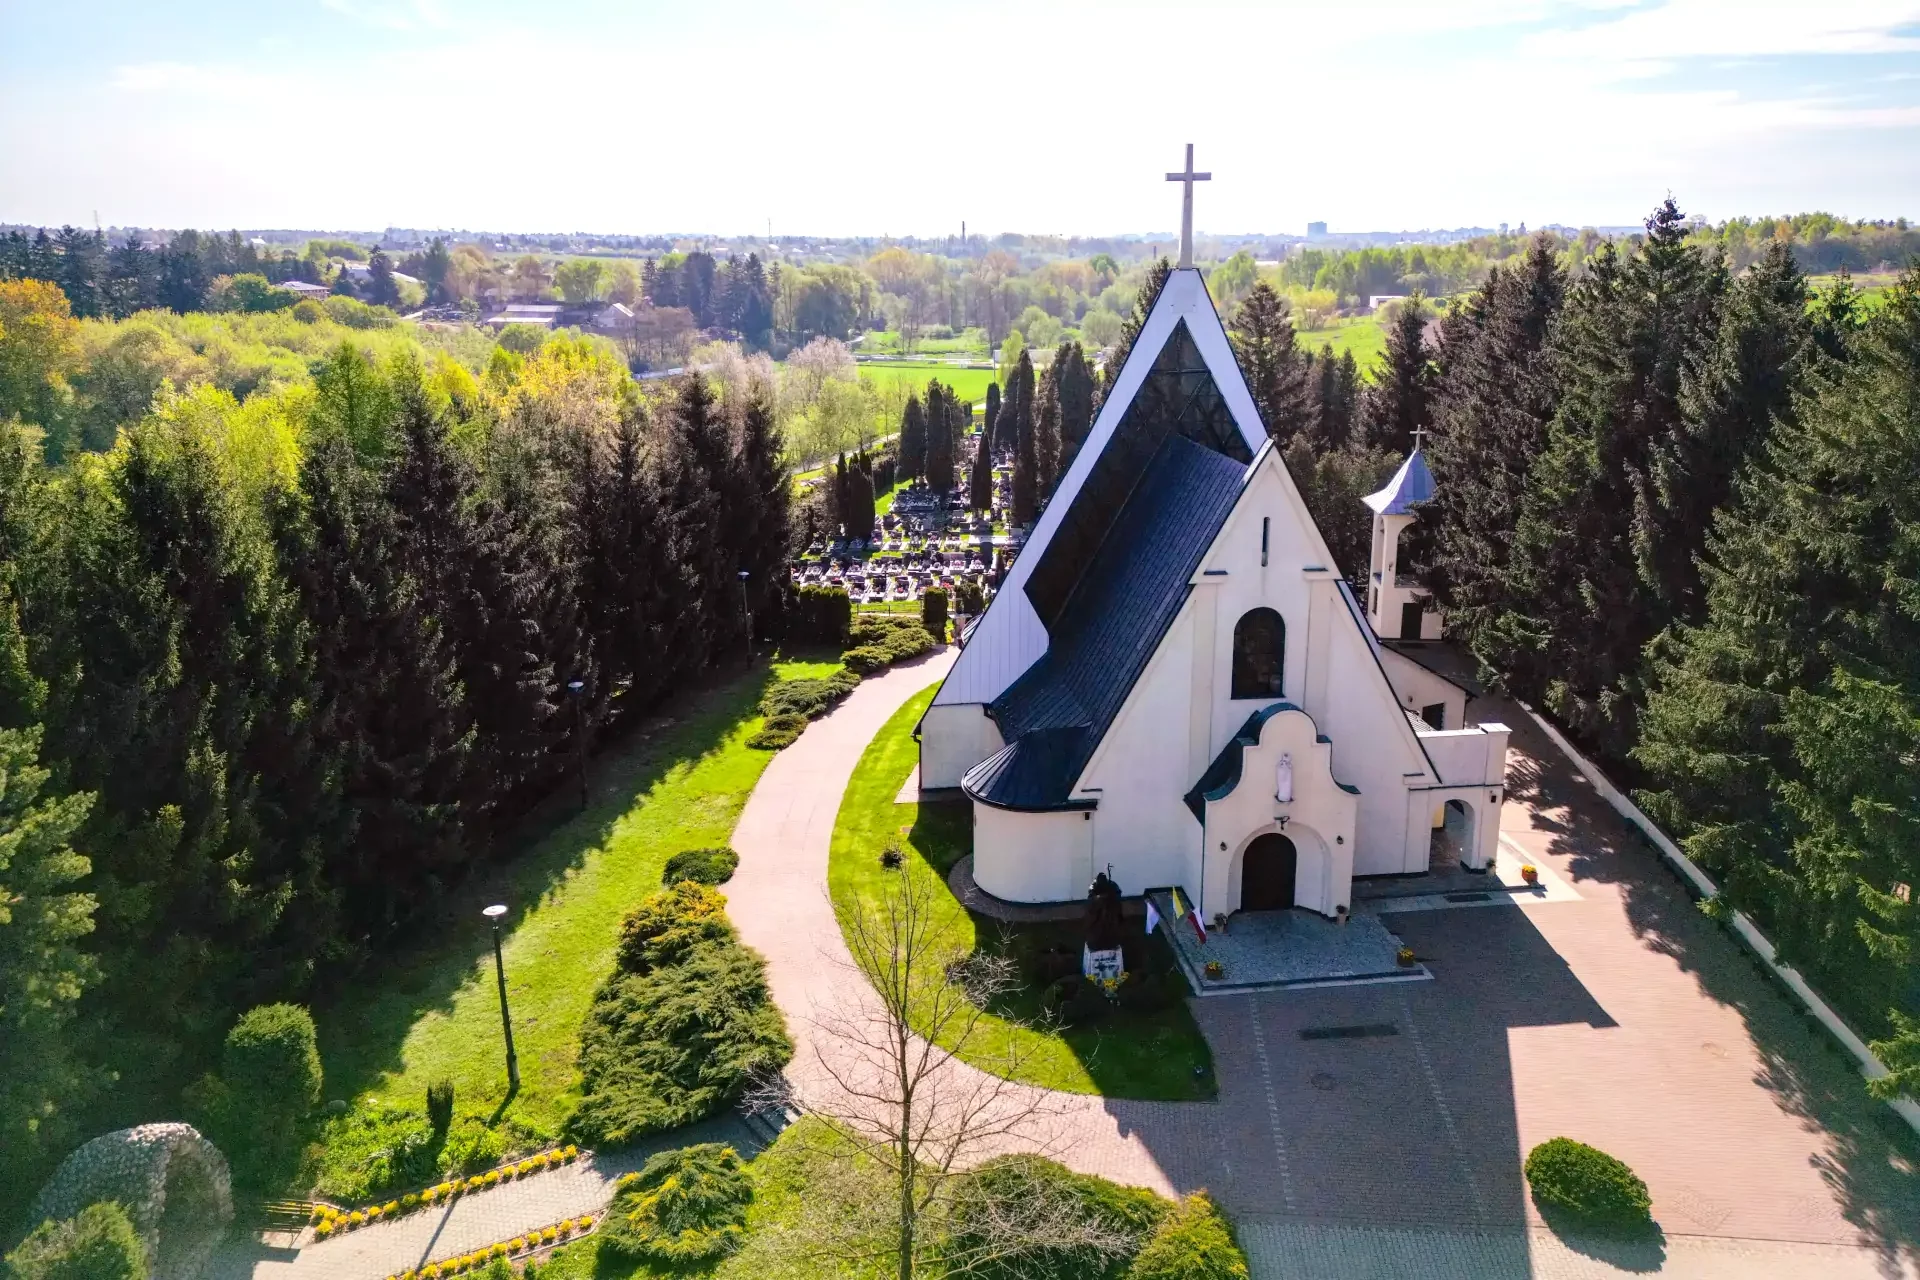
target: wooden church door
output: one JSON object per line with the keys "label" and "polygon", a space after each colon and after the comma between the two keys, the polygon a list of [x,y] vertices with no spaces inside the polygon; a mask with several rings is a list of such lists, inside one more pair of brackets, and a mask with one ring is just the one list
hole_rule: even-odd
{"label": "wooden church door", "polygon": [[1279,910],[1294,906],[1297,852],[1293,843],[1287,836],[1268,832],[1251,842],[1243,856],[1241,910]]}
{"label": "wooden church door", "polygon": [[1421,640],[1422,624],[1425,606],[1423,601],[1408,601],[1403,603],[1401,613],[1400,640]]}

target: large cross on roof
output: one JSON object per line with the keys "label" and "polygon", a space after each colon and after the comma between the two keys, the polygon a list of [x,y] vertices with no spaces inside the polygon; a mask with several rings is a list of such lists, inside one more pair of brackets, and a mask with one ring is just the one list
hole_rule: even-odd
{"label": "large cross on roof", "polygon": [[1179,268],[1193,268],[1192,232],[1193,182],[1211,180],[1211,173],[1196,173],[1193,169],[1193,144],[1187,143],[1186,148],[1186,163],[1184,173],[1166,173],[1166,180],[1182,182],[1184,186],[1181,231]]}

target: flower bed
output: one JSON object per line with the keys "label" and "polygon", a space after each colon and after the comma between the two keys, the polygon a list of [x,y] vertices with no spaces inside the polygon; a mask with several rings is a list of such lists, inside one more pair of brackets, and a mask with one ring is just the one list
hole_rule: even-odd
{"label": "flower bed", "polygon": [[453,1179],[382,1202],[349,1209],[323,1202],[315,1204],[311,1219],[316,1241],[378,1222],[399,1217],[522,1177],[573,1162],[581,1154],[577,1146],[569,1143],[470,1177]]}
{"label": "flower bed", "polygon": [[386,1280],[436,1280],[479,1271],[497,1258],[529,1258],[590,1233],[599,1221],[594,1215],[581,1215],[468,1253],[389,1276]]}

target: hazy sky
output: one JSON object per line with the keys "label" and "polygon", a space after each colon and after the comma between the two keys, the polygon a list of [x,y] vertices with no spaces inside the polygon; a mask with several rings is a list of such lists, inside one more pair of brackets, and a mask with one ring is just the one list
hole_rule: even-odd
{"label": "hazy sky", "polygon": [[1920,0],[1325,0],[1315,3],[919,3],[398,0],[0,0],[0,221],[160,226],[383,228],[389,225],[556,231],[774,233],[937,235],[957,229],[1100,234],[1177,226],[1179,189],[1162,181],[1190,140],[1215,181],[1198,188],[1196,226],[1211,231],[1294,231],[1323,218],[1337,231],[1530,222],[1633,223],[1671,189],[1686,210],[1712,217],[1821,208],[1853,217],[1920,215]]}

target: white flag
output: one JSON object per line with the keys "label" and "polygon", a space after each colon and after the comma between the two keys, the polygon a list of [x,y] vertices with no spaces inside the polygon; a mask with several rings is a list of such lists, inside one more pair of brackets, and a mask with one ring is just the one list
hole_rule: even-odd
{"label": "white flag", "polygon": [[1155,906],[1149,898],[1146,904],[1146,932],[1149,936],[1155,931],[1160,922],[1160,917]]}

